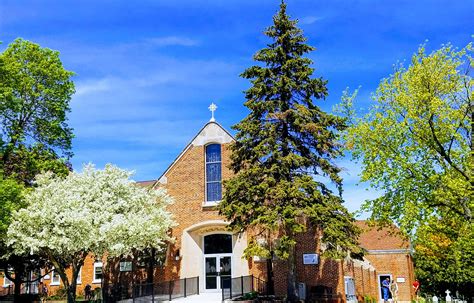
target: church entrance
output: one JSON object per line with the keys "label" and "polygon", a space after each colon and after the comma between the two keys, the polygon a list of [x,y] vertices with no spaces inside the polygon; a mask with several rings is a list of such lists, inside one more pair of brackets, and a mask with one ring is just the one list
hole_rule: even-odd
{"label": "church entrance", "polygon": [[379,291],[379,295],[380,301],[378,301],[382,303],[385,302],[384,297],[384,292],[386,292],[388,296],[388,299],[392,299],[392,296],[390,290],[389,292],[389,288],[385,287],[383,283],[385,281],[383,280],[389,279],[390,282],[392,279],[392,275],[390,274],[380,274],[379,276],[378,274]]}
{"label": "church entrance", "polygon": [[211,256],[213,257],[206,256],[205,258],[206,278],[205,276],[206,286],[206,290],[212,291],[213,290],[218,290],[222,288],[230,288],[231,270],[231,256]]}
{"label": "church entrance", "polygon": [[232,273],[232,234],[221,234],[213,234],[204,236],[204,273],[205,291],[219,291],[223,288],[230,288]]}

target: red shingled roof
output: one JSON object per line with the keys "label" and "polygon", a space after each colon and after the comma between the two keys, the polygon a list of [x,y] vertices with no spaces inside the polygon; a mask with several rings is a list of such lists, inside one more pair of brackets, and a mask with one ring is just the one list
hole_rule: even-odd
{"label": "red shingled roof", "polygon": [[399,230],[396,226],[392,226],[392,228],[385,227],[381,229],[377,226],[372,227],[368,225],[368,221],[356,221],[357,226],[363,230],[359,238],[359,242],[361,246],[367,250],[384,250],[409,249],[409,241],[400,234]]}

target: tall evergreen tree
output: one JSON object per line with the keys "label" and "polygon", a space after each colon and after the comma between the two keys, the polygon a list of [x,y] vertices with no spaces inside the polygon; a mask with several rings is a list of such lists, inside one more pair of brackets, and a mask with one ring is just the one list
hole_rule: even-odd
{"label": "tall evergreen tree", "polygon": [[[249,108],[250,114],[232,128],[237,129],[236,142],[232,144],[231,168],[236,175],[225,183],[225,194],[219,206],[220,213],[231,222],[230,227],[236,232],[252,231],[248,247],[245,252],[247,256],[258,255],[267,257],[270,266],[274,254],[288,261],[288,301],[293,302],[297,301],[295,247],[297,234],[304,232],[309,228],[315,228],[322,236],[322,242],[326,244],[325,256],[341,257],[349,250],[356,250],[357,229],[353,224],[353,219],[342,204],[342,178],[337,174],[341,171],[333,162],[334,158],[340,155],[340,147],[337,141],[337,133],[345,128],[343,119],[326,113],[313,103],[313,99],[324,99],[327,95],[327,81],[320,78],[311,78],[314,70],[311,66],[312,61],[303,55],[315,49],[305,43],[306,39],[294,20],[290,20],[286,12],[286,4],[282,1],[279,12],[273,18],[274,24],[264,32],[272,41],[268,46],[255,54],[254,59],[261,64],[246,69],[241,76],[250,80],[253,86],[245,92],[246,99],[245,106]],[[337,195],[324,182],[331,181],[337,189]],[[257,240],[264,237],[267,242]]]}

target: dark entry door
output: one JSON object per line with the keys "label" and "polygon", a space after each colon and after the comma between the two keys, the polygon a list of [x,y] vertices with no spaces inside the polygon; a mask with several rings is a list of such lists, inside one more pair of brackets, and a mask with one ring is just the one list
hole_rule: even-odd
{"label": "dark entry door", "polygon": [[232,248],[233,244],[232,235],[228,234],[212,234],[204,236],[203,247],[204,249],[205,289],[209,291],[217,291],[223,288],[230,288],[232,273]]}
{"label": "dark entry door", "polygon": [[231,256],[221,256],[220,258],[219,256],[220,262],[220,288],[230,289],[231,277]]}
{"label": "dark entry door", "polygon": [[232,267],[231,256],[215,255],[217,256],[205,256],[205,286],[206,290],[219,290],[222,288],[230,288],[230,284],[232,273]]}
{"label": "dark entry door", "polygon": [[[380,301],[378,302],[384,302],[384,290],[383,281],[387,279],[388,278],[390,282],[392,278],[393,277],[389,274],[383,274],[378,276],[379,278],[379,297]],[[391,299],[392,297],[390,291],[388,291],[388,299]]]}

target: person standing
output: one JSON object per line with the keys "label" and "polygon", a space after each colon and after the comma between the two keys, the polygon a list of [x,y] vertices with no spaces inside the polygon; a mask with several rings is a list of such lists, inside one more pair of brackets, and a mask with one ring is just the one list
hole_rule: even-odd
{"label": "person standing", "polygon": [[415,281],[413,283],[413,288],[415,293],[415,297],[418,302],[418,298],[420,285],[419,281],[416,278]]}
{"label": "person standing", "polygon": [[395,280],[392,280],[390,284],[390,291],[392,298],[393,302],[396,303],[398,302],[398,285]]}
{"label": "person standing", "polygon": [[390,287],[390,279],[388,276],[382,283],[382,291],[384,303],[387,303],[389,299]]}

